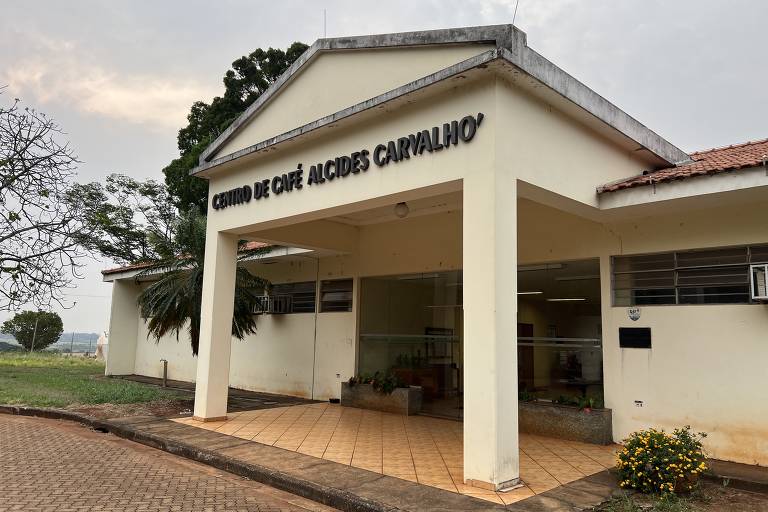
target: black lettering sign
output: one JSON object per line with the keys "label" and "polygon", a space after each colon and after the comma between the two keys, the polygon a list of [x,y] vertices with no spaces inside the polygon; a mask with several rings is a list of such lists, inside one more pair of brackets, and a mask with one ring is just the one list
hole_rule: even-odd
{"label": "black lettering sign", "polygon": [[[461,119],[423,130],[376,145],[372,151],[364,149],[329,159],[324,163],[319,163],[310,166],[306,184],[311,187],[366,172],[370,167],[372,161],[378,167],[384,167],[392,163],[397,163],[427,153],[431,153],[469,142],[474,138],[485,114],[479,113],[475,116],[469,115]],[[214,194],[211,199],[211,209],[218,210],[232,206],[269,198],[271,194],[276,196],[303,189],[304,181],[304,172],[302,164],[298,164],[295,170],[276,175],[271,178],[254,182],[253,186],[246,185]]]}

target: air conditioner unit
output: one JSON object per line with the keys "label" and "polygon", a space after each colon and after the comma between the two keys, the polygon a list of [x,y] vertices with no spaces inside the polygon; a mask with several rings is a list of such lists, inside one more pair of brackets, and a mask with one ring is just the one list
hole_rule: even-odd
{"label": "air conditioner unit", "polygon": [[252,312],[255,315],[267,314],[269,311],[269,295],[258,296]]}
{"label": "air conditioner unit", "polygon": [[275,296],[269,296],[269,308],[268,312],[271,314],[285,314],[290,312],[291,308],[291,295],[277,295]]}
{"label": "air conditioner unit", "polygon": [[768,264],[750,265],[750,281],[751,297],[753,301],[760,302],[768,302]]}

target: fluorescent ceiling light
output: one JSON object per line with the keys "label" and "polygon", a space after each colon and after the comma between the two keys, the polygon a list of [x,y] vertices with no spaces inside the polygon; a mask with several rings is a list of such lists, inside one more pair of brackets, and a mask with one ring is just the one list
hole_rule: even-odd
{"label": "fluorescent ceiling light", "polygon": [[436,279],[440,277],[437,273],[431,273],[427,274],[416,274],[396,276],[398,280],[417,280],[432,279]]}
{"label": "fluorescent ceiling light", "polygon": [[521,272],[529,271],[546,270],[550,270],[561,269],[565,267],[565,265],[561,263],[555,263],[551,264],[531,265],[518,266],[518,271]]}
{"label": "fluorescent ceiling light", "polygon": [[548,298],[547,301],[554,302],[570,302],[585,301],[588,299],[584,298]]}
{"label": "fluorescent ceiling light", "polygon": [[517,291],[518,295],[534,295],[543,294],[543,291]]}
{"label": "fluorescent ceiling light", "polygon": [[568,281],[589,280],[595,280],[601,277],[598,275],[582,275],[580,276],[567,276],[555,277],[555,281]]}

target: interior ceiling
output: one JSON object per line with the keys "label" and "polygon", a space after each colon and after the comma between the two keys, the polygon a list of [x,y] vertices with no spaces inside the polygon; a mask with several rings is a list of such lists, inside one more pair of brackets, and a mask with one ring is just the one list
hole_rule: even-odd
{"label": "interior ceiling", "polygon": [[519,301],[543,302],[549,299],[586,299],[585,303],[600,304],[599,260],[595,259],[586,260],[570,261],[545,265],[524,265],[519,267],[518,278],[518,291],[522,293],[529,292],[543,292],[539,294],[520,294]]}
{"label": "interior ceiling", "polygon": [[[445,194],[427,197],[409,201],[406,203],[409,209],[407,217],[411,217],[460,210],[462,209],[462,192],[453,192]],[[395,207],[396,203],[389,205],[352,213],[340,216],[331,217],[327,219],[333,221],[351,225],[360,225],[373,224],[394,221],[399,219],[395,214]]]}

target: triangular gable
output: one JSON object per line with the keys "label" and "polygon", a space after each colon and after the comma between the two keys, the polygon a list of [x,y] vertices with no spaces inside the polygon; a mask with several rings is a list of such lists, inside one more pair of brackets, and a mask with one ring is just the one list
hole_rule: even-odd
{"label": "triangular gable", "polygon": [[494,47],[487,45],[475,44],[419,47],[414,48],[367,49],[327,52],[320,54],[261,108],[217,151],[217,157],[227,155],[374,97],[479,54]]}
{"label": "triangular gable", "polygon": [[283,142],[329,126],[361,112],[405,96],[416,90],[433,85],[453,76],[496,63],[521,71],[536,84],[544,85],[548,95],[560,98],[576,116],[584,116],[605,130],[610,130],[653,156],[659,165],[674,164],[691,160],[687,154],[652,131],[527,46],[525,34],[510,25],[493,26],[319,40],[286,71],[287,72],[202,153],[199,166],[191,173],[208,176],[214,167],[263,151]]}
{"label": "triangular gable", "polygon": [[489,26],[326,39],[318,40],[245,112],[201,154],[201,164],[222,157],[386,92],[479,54],[489,49],[524,45],[525,34],[510,25]]}

